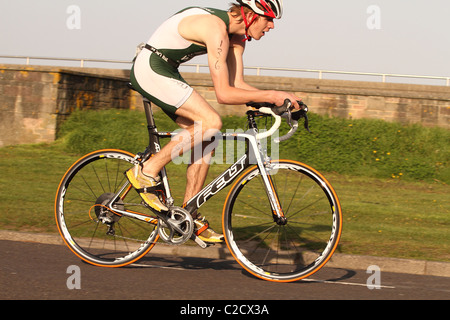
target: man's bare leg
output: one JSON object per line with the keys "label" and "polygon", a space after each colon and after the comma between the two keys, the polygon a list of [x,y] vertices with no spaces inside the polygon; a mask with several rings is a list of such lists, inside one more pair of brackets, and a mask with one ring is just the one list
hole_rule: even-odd
{"label": "man's bare leg", "polygon": [[[191,162],[188,167],[187,172],[187,179],[184,203],[186,203],[193,197],[200,192],[204,185],[210,165],[210,161],[213,153],[211,150],[216,147],[217,141],[211,142],[204,142],[201,145],[201,154],[192,153]],[[224,241],[223,235],[216,232],[210,227],[209,223],[203,215],[196,211],[191,213],[195,224],[195,234],[202,240],[208,243],[220,243]],[[196,148],[200,149],[197,144]]]}
{"label": "man's bare leg", "polygon": [[187,173],[187,179],[185,199],[187,201],[200,191],[202,188],[207,176],[211,154],[204,155],[204,149],[210,142],[203,143],[204,140],[209,141],[222,128],[222,123],[219,115],[195,90],[192,95],[188,100],[176,113],[179,117],[176,123],[184,130],[164,147],[160,152],[150,159],[144,164],[143,173],[152,177],[157,177],[162,168],[174,159],[174,157],[179,156],[192,149],[197,144],[201,151],[200,157],[195,158],[195,163],[191,163],[188,168]]}
{"label": "man's bare leg", "polygon": [[[204,142],[201,149],[202,153],[201,158],[196,158],[192,154],[191,162],[188,166],[186,176],[187,178],[185,195],[184,199],[184,203],[186,203],[202,190],[206,180],[210,165],[210,161],[212,156],[212,152],[204,154],[206,148],[209,144],[214,142],[208,143]],[[197,212],[193,213],[193,217],[196,218]]]}
{"label": "man's bare leg", "polygon": [[[216,111],[208,104],[204,98],[194,91],[192,95],[184,105],[178,109],[176,113],[178,116],[177,123],[183,130],[158,153],[152,157],[145,163],[142,171],[144,175],[152,177],[157,177],[162,168],[175,158],[194,148],[193,155],[199,160],[188,165],[185,197],[186,201],[199,192],[202,188],[206,179],[207,174],[212,153],[204,154],[206,146],[210,145],[212,139],[220,130],[222,126],[222,122],[220,117]],[[209,243],[218,243],[223,242],[223,235],[217,233],[211,228],[203,216],[201,219],[197,212],[192,212],[195,224],[195,233],[202,240]],[[195,153],[201,146],[201,153],[197,158]]]}
{"label": "man's bare leg", "polygon": [[178,109],[176,113],[179,117],[177,124],[184,130],[164,147],[160,152],[147,161],[144,165],[143,172],[148,175],[154,177],[158,175],[162,168],[174,159],[174,156],[180,156],[193,148],[195,143],[200,143],[204,140],[210,139],[209,135],[214,135],[214,131],[220,131],[222,124],[219,114],[195,91],[184,105]]}

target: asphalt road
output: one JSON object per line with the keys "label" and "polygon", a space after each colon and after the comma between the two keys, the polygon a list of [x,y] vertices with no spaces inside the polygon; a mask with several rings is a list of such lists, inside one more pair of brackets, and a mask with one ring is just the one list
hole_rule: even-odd
{"label": "asphalt road", "polygon": [[[363,270],[324,268],[306,281],[285,284],[273,283],[257,279],[245,272],[234,261],[209,259],[149,255],[137,264],[125,268],[115,269],[95,267],[82,262],[64,246],[25,242],[0,241],[0,299],[5,300],[149,300],[244,300],[248,301],[267,300],[329,300],[412,300],[450,300],[450,278],[391,273],[381,273],[380,289],[371,290],[366,286],[370,275]],[[72,277],[79,274],[77,279]]]}

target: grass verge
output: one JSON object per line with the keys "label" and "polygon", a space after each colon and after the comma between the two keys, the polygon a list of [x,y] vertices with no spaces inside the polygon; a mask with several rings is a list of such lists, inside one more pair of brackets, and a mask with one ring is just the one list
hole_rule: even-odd
{"label": "grass verge", "polygon": [[[437,179],[421,181],[388,177],[384,178],[332,172],[324,174],[335,188],[340,198],[344,213],[344,228],[343,235],[338,251],[342,253],[442,261],[450,261],[450,238],[448,232],[450,225],[450,186]],[[27,145],[0,148],[0,228],[5,229],[38,232],[57,233],[54,218],[54,199],[59,182],[65,172],[78,157],[68,146],[77,140],[74,127],[70,130],[66,129],[65,137],[53,144]],[[146,144],[145,126],[136,137],[136,146],[122,145],[120,141],[112,143],[105,142],[103,137],[111,137],[107,131],[93,140],[87,137],[89,151],[100,148],[123,148],[134,152],[142,150]],[[216,230],[220,230],[222,206],[226,195],[226,190],[203,206],[201,212],[206,216]],[[177,200],[179,206],[184,190],[185,165],[170,165],[168,169],[174,194],[178,195]],[[228,165],[215,165],[210,168],[209,180],[221,173]],[[74,140],[68,139],[71,133]]]}

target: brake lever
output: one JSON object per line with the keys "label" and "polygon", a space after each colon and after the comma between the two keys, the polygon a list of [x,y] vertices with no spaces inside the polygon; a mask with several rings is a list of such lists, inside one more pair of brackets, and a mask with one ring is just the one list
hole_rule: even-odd
{"label": "brake lever", "polygon": [[310,133],[312,134],[312,132],[309,127],[309,119],[306,113],[305,112],[304,119],[305,117],[304,125],[305,129]]}
{"label": "brake lever", "polygon": [[305,129],[310,133],[312,133],[309,127],[309,119],[307,114],[309,110],[308,106],[301,101],[299,101],[299,104],[301,108],[300,110],[292,114],[292,119],[296,120],[294,121],[298,121],[302,118],[304,118],[305,119],[304,124]]}
{"label": "brake lever", "polygon": [[283,116],[287,121],[290,127],[293,128],[292,120],[298,122],[301,118],[305,118],[304,128],[310,133],[312,133],[309,127],[309,120],[307,114],[308,110],[308,106],[301,101],[298,101],[299,105],[302,108],[298,111],[294,112],[291,111],[292,104],[290,100],[286,98],[284,105],[278,107],[272,104],[268,103],[247,103],[247,107],[252,107],[258,109],[264,107],[271,108],[273,112],[277,115]]}
{"label": "brake lever", "polygon": [[293,121],[292,117],[292,113],[291,109],[289,109],[281,116],[284,118],[286,118],[286,120],[290,128],[293,128],[292,119]]}
{"label": "brake lever", "polygon": [[273,105],[272,110],[276,115],[281,116],[287,112],[290,112],[290,110],[292,106],[292,102],[288,99],[287,99],[283,102],[285,103],[281,106],[274,106]]}

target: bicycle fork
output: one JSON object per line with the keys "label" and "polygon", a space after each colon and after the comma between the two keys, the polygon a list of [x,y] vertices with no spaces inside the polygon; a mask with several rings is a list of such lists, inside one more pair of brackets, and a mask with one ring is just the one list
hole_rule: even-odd
{"label": "bicycle fork", "polygon": [[256,139],[256,136],[252,136],[246,137],[249,143],[249,149],[251,149],[257,163],[266,191],[272,210],[273,219],[276,224],[281,225],[286,225],[288,221],[285,215],[277,192],[275,187],[274,182],[270,173],[272,165],[271,160],[267,153],[267,150],[264,150],[259,140]]}
{"label": "bicycle fork", "polygon": [[275,220],[273,221],[279,225],[286,225],[288,221],[285,215],[280,202],[279,197],[274,186],[273,180],[271,176],[266,172],[262,173],[261,173],[266,189],[267,195],[272,208],[272,214],[274,219]]}

